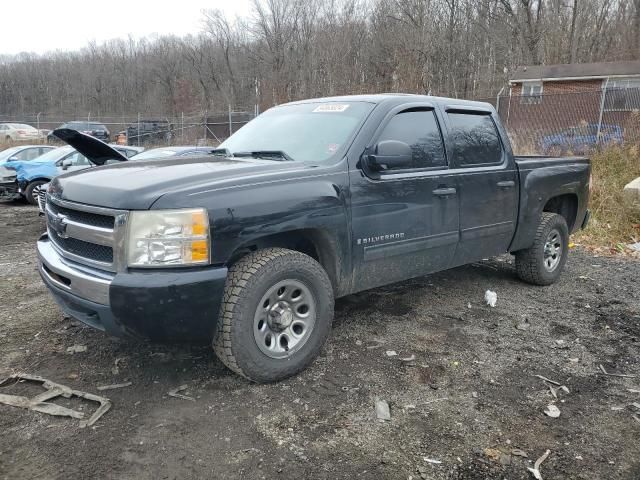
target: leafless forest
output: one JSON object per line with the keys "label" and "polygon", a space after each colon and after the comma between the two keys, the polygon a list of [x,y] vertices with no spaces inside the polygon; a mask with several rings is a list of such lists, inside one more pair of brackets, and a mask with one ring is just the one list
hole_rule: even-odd
{"label": "leafless forest", "polygon": [[44,55],[25,54],[0,58],[0,114],[15,115],[43,112],[61,114],[89,111],[96,115],[123,115],[138,111],[172,114],[201,110],[226,110],[227,105],[260,105],[261,109],[292,99],[337,94],[392,91],[417,92],[468,98],[494,97],[516,65],[623,60],[640,58],[640,0],[313,0],[254,0],[251,16],[231,19],[214,10],[203,12],[202,30],[186,37],[165,36],[145,39],[117,39],[101,45],[90,44],[76,52],[57,52]]}

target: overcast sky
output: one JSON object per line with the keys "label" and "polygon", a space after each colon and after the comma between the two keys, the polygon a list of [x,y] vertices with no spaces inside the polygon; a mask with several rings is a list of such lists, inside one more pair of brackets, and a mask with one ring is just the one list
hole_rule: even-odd
{"label": "overcast sky", "polygon": [[155,33],[182,35],[199,31],[201,27],[203,9],[221,9],[231,17],[248,15],[250,11],[250,0],[179,0],[175,2],[159,0],[125,0],[121,1],[99,0],[31,0],[27,1],[11,0],[0,0],[0,54],[13,54],[21,52],[30,52],[41,53],[54,50],[78,50],[91,41],[103,42],[110,39],[127,37],[130,33],[135,37],[149,36]]}

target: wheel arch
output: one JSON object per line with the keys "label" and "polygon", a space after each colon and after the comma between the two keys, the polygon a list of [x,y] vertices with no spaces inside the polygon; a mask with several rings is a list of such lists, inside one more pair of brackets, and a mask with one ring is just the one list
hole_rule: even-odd
{"label": "wheel arch", "polygon": [[575,226],[578,210],[578,196],[573,193],[565,193],[567,194],[558,195],[548,199],[543,209],[543,212],[554,213],[561,215],[565,220],[567,224],[569,232],[573,231]]}
{"label": "wheel arch", "polygon": [[346,290],[345,277],[340,260],[341,256],[339,245],[335,237],[325,230],[317,228],[303,228],[262,236],[251,240],[237,247],[226,262],[226,266],[230,267],[240,259],[250,252],[273,247],[285,248],[305,254],[318,261],[327,273],[334,289],[334,293],[338,294]]}

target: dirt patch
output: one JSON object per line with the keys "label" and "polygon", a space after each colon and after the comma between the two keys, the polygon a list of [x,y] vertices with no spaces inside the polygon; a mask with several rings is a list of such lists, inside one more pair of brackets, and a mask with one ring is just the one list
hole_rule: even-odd
{"label": "dirt patch", "polygon": [[[0,478],[208,478],[419,479],[531,479],[527,467],[548,448],[553,452],[541,467],[545,479],[640,479],[640,423],[634,420],[632,402],[640,402],[640,396],[627,390],[640,388],[640,378],[605,377],[598,367],[602,363],[608,372],[639,375],[640,263],[616,258],[599,258],[574,250],[561,281],[552,287],[534,287],[519,282],[507,256],[341,299],[337,305],[333,334],[321,357],[302,375],[274,385],[252,385],[226,370],[208,347],[164,345],[117,340],[63,317],[37,276],[34,242],[45,226],[33,207],[13,204],[0,206],[0,377],[19,371],[40,375],[79,390],[97,393],[97,386],[132,381],[129,387],[103,392],[113,403],[112,409],[92,428],[81,429],[76,421],[0,405]],[[386,399],[391,408],[391,422],[375,421],[374,398]],[[570,393],[558,392],[555,400],[546,383],[534,375],[542,375],[568,386]],[[185,383],[194,402],[168,396],[169,391]],[[498,292],[497,307],[489,308],[482,299],[487,288]],[[562,411],[559,418],[546,417],[542,411],[552,402]],[[86,344],[87,352],[69,354],[67,347]],[[8,393],[31,395],[18,384]],[[526,451],[527,458],[512,454],[514,449]],[[387,357],[385,350],[395,350],[399,356]],[[399,360],[414,355],[412,363]]]}

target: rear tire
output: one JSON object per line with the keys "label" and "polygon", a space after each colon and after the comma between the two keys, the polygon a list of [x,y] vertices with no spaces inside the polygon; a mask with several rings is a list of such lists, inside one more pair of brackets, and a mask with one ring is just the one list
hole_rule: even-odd
{"label": "rear tire", "polygon": [[329,334],[333,317],[334,298],[332,286],[328,276],[320,264],[310,257],[299,252],[280,248],[269,248],[246,255],[230,268],[226,282],[223,300],[213,341],[213,348],[219,359],[232,371],[252,381],[264,383],[278,381],[298,373],[310,365],[319,354]]}
{"label": "rear tire", "polygon": [[49,181],[41,180],[37,180],[28,184],[24,191],[24,195],[28,203],[32,205],[37,205],[38,203],[37,197],[39,188],[45,184]]}
{"label": "rear tire", "polygon": [[568,228],[564,217],[553,213],[543,212],[536,233],[533,245],[529,248],[515,253],[517,275],[523,281],[536,285],[550,285],[557,281],[561,274],[567,259],[569,238]]}

